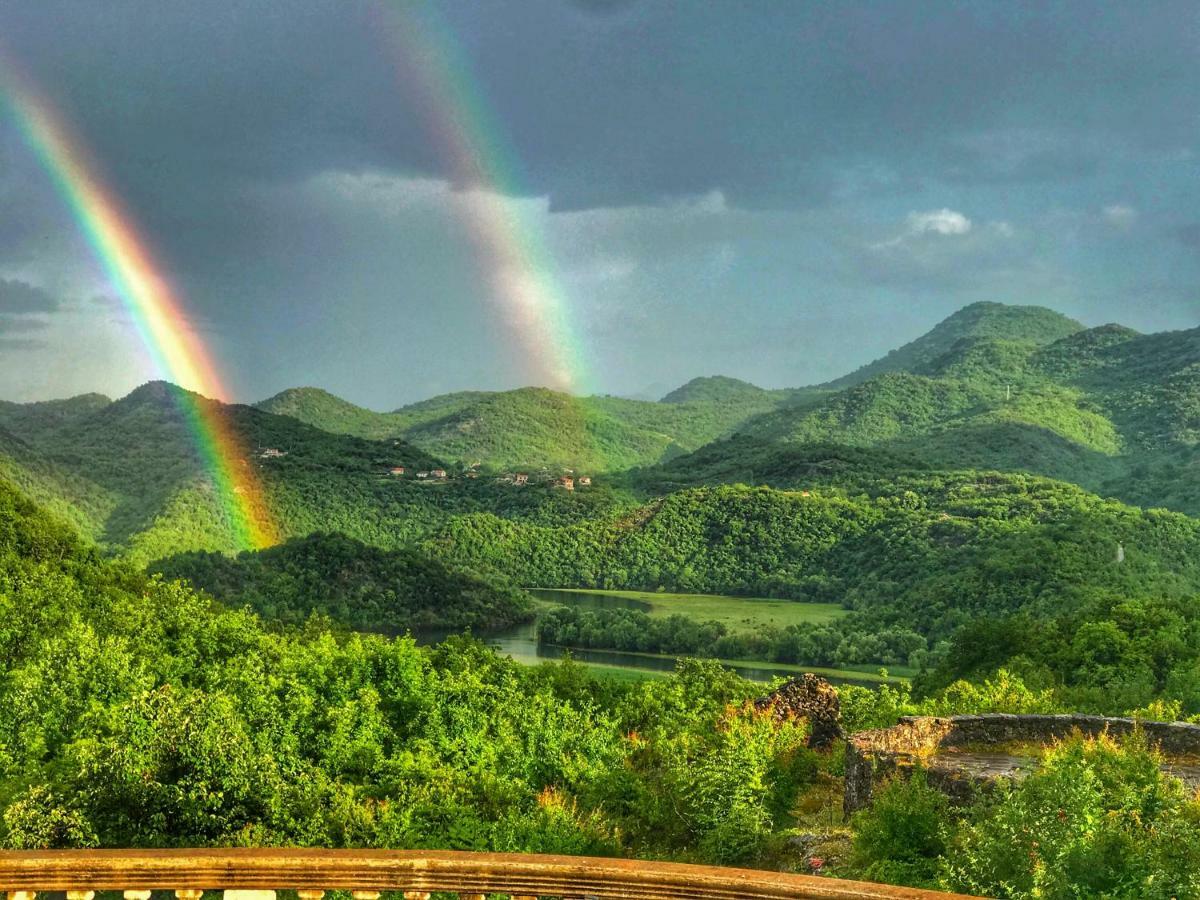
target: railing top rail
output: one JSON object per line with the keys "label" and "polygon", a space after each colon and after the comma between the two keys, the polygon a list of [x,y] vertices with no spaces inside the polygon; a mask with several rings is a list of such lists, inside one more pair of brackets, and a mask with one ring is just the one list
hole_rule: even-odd
{"label": "railing top rail", "polygon": [[610,898],[633,900],[674,900],[681,897],[720,900],[969,900],[961,895],[777,872],[622,859],[546,855],[424,851],[229,848],[225,849],[0,851],[0,891],[203,889],[396,890]]}

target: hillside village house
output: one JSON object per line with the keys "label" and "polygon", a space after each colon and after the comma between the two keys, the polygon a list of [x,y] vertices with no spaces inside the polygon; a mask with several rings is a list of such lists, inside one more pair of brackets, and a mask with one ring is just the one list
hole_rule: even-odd
{"label": "hillside village house", "polygon": [[513,476],[513,483],[516,485],[526,485],[528,482],[528,475],[525,473],[518,473]]}
{"label": "hillside village house", "polygon": [[575,487],[575,481],[573,477],[565,475],[555,480],[555,485],[563,488],[568,491],[573,491]]}
{"label": "hillside village house", "polygon": [[430,473],[427,471],[421,471],[416,473],[416,477],[419,479],[428,479]]}
{"label": "hillside village house", "polygon": [[264,459],[273,458],[281,458],[287,455],[287,451],[282,451],[276,448],[265,448],[259,453],[259,457]]}
{"label": "hillside village house", "polygon": [[441,479],[445,479],[447,476],[447,471],[443,469],[438,468],[438,469],[431,470],[430,475],[435,478]]}
{"label": "hillside village house", "polygon": [[588,476],[580,476],[577,480],[579,486],[591,486],[591,478]]}
{"label": "hillside village house", "polygon": [[390,474],[394,476],[402,476],[406,473],[406,468],[402,466],[395,466],[390,468]]}

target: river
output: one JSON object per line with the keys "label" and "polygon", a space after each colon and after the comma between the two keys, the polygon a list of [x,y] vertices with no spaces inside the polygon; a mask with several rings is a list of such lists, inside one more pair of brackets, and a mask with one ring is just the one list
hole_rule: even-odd
{"label": "river", "polygon": [[[479,635],[480,639],[517,662],[528,665],[559,659],[568,653],[577,661],[636,672],[655,673],[673,671],[678,660],[676,656],[600,649],[566,648],[538,643],[534,622],[528,622],[497,631]],[[555,604],[587,609],[620,608],[648,611],[652,608],[649,603],[621,595],[532,589],[528,592],[538,598]],[[775,666],[768,662],[723,661],[723,665],[749,680],[767,682],[779,677],[793,677],[806,669],[798,666]],[[849,671],[835,673],[815,667],[817,672],[833,683],[847,683],[873,686],[874,679],[865,673],[860,677]],[[414,635],[420,643],[436,643],[452,633],[444,630],[424,630]]]}

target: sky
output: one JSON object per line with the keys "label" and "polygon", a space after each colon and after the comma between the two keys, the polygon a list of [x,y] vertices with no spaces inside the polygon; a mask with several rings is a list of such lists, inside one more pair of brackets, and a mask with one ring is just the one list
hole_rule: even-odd
{"label": "sky", "polygon": [[[389,409],[447,391],[541,385],[653,398],[698,375],[727,374],[771,388],[817,383],[846,372],[921,334],[960,307],[979,300],[1046,305],[1094,326],[1115,320],[1147,332],[1200,326],[1200,4],[1192,2],[804,3],[719,0],[459,0],[443,4],[333,0],[9,0],[0,6],[0,94],[16,70],[57,110],[123,207],[236,399],[251,402],[292,386],[315,385],[373,409]],[[160,374],[119,295],[14,119],[0,114],[0,398],[26,401],[99,390],[115,397]]]}

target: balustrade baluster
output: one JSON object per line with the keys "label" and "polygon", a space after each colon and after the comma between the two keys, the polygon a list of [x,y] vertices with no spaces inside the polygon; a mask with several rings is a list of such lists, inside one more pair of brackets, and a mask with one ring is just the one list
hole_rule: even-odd
{"label": "balustrade baluster", "polygon": [[69,890],[65,892],[67,900],[94,900],[95,892],[90,890]]}
{"label": "balustrade baluster", "polygon": [[430,892],[426,891],[417,891],[405,891],[403,895],[406,900],[429,900],[430,896]]}
{"label": "balustrade baluster", "polygon": [[325,893],[325,890],[298,890],[297,893],[299,900],[321,900]]}
{"label": "balustrade baluster", "polygon": [[147,890],[124,890],[123,893],[124,900],[150,900],[151,895],[151,891]]}
{"label": "balustrade baluster", "polygon": [[9,891],[7,894],[7,900],[35,900],[36,896],[36,891]]}

